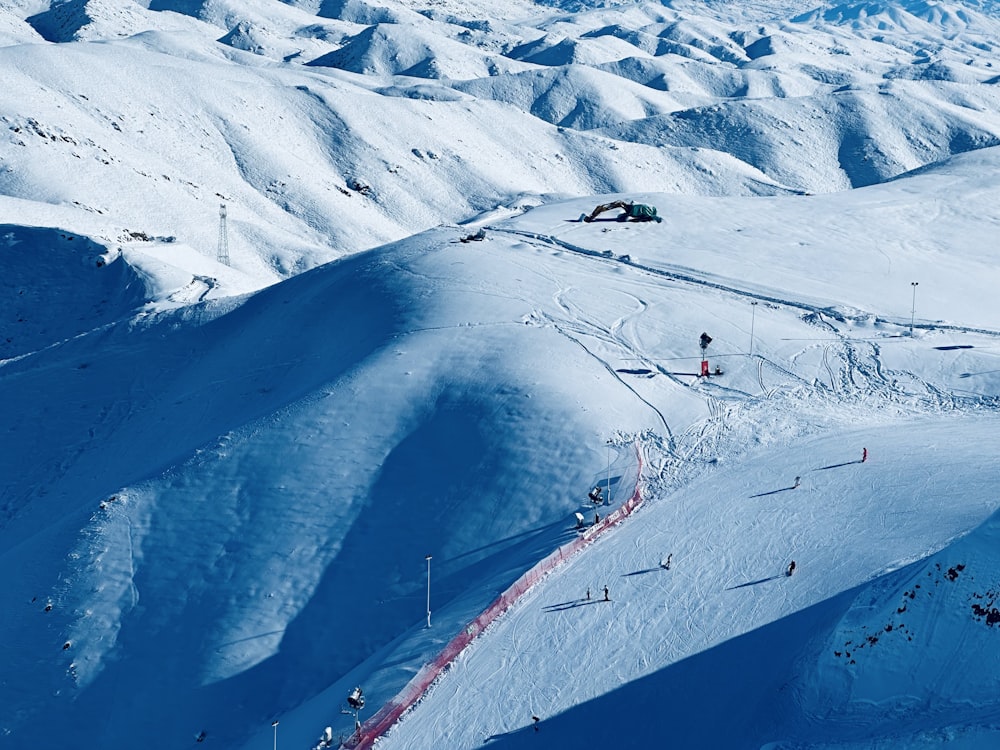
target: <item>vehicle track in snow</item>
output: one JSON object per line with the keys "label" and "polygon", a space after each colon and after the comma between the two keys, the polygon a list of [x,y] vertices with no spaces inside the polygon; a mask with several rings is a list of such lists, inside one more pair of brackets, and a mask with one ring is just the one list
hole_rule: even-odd
{"label": "vehicle track in snow", "polygon": [[[959,408],[959,403],[968,399],[947,393],[910,373],[887,372],[880,358],[881,347],[876,343],[853,338],[841,329],[842,325],[859,319],[871,324],[909,327],[910,321],[890,319],[864,312],[849,317],[830,309],[798,300],[778,297],[740,288],[734,285],[700,276],[695,270],[682,267],[654,267],[638,263],[627,257],[618,257],[570,243],[553,236],[507,228],[487,227],[491,231],[518,237],[535,245],[547,246],[593,259],[603,263],[629,268],[638,274],[653,277],[660,283],[668,282],[680,285],[714,290],[736,297],[769,304],[779,309],[799,311],[802,320],[835,337],[839,348],[834,351],[833,343],[824,350],[822,365],[830,379],[829,388],[840,396],[853,399],[878,397],[891,403],[934,408]],[[1000,339],[1000,330],[977,327],[935,323],[913,325],[918,329],[987,336]],[[635,359],[648,363],[661,374],[670,375],[641,351],[632,336],[630,340],[611,329],[605,329],[605,336],[617,341]],[[902,389],[899,383],[904,379],[912,379],[925,392],[919,395]],[[767,361],[767,365],[796,380],[801,380],[801,375],[792,372],[771,361]],[[776,389],[766,389],[762,378],[764,357],[757,376],[763,392],[772,398]],[[973,395],[972,401],[988,400],[992,404],[997,400]],[[868,347],[867,357],[858,353],[860,347]],[[678,378],[671,377],[679,386],[690,387]],[[840,360],[841,366],[835,368],[832,359]]]}
{"label": "vehicle track in snow", "polygon": [[[764,302],[785,308],[801,310],[805,314],[817,315],[818,321],[835,333],[840,333],[826,318],[845,323],[849,318],[828,308],[797,300],[778,297],[737,287],[731,284],[706,278],[695,270],[679,266],[654,267],[635,262],[629,258],[615,256],[569,243],[554,236],[514,229],[488,226],[489,231],[537,241],[566,251],[600,260],[612,264],[616,264],[681,284],[716,290],[742,298]],[[975,334],[1000,338],[1000,330],[941,323],[913,323],[913,329]],[[881,324],[909,328],[910,320],[892,319],[864,313],[851,317],[868,320],[873,324]]]}
{"label": "vehicle track in snow", "polygon": [[[671,429],[663,412],[622,378],[616,370],[608,361],[597,354],[584,340],[588,337],[612,346],[625,346],[621,338],[616,338],[612,333],[611,327],[606,327],[591,319],[577,306],[568,300],[567,295],[568,289],[562,289],[554,295],[554,302],[565,315],[565,320],[557,320],[551,316],[546,316],[545,320],[564,336],[579,346],[589,355],[599,362],[611,376],[656,414],[664,430],[669,434]],[[643,304],[633,315],[639,314],[646,309]],[[625,351],[631,353],[627,346]]]}

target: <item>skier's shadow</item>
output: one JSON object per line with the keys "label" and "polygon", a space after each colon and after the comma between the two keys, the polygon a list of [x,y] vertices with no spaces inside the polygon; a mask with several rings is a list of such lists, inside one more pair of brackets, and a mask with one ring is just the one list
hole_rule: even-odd
{"label": "skier's shadow", "polygon": [[484,740],[484,745],[492,741],[512,737],[529,731],[533,728],[530,725],[522,727],[507,732],[494,734],[489,736]]}
{"label": "skier's shadow", "polygon": [[622,575],[622,577],[628,577],[641,575],[651,573],[663,569],[661,565],[657,567],[640,570],[625,574]]}
{"label": "skier's shadow", "polygon": [[813,470],[815,471],[833,469],[851,465],[856,464],[860,464],[864,462],[860,458],[859,460],[849,461],[817,468]]}
{"label": "skier's shadow", "polygon": [[787,487],[778,489],[762,493],[755,494],[750,496],[750,498],[758,498],[796,489],[795,485]]}
{"label": "skier's shadow", "polygon": [[542,608],[547,612],[555,612],[562,611],[587,605],[596,603],[600,600],[594,599],[578,599],[558,604],[548,605]]}
{"label": "skier's shadow", "polygon": [[725,590],[733,590],[757,585],[765,583],[785,577],[787,577],[783,574],[779,574],[772,576],[757,580],[739,584],[729,587]]}

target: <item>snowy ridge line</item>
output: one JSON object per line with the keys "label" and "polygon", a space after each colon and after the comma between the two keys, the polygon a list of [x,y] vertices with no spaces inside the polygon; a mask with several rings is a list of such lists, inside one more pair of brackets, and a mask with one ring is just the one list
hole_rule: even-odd
{"label": "snowy ridge line", "polygon": [[[741,298],[747,298],[827,316],[842,322],[849,318],[829,308],[748,291],[692,275],[644,265],[635,261],[618,258],[601,251],[593,250],[567,242],[556,237],[535,232],[498,227],[486,226],[488,230],[522,237],[554,245],[573,253],[616,262],[650,274],[671,280],[725,292]],[[914,322],[912,328],[933,331],[944,331],[979,334],[989,336],[1000,336],[1000,330],[941,323],[924,323]],[[911,327],[908,320],[895,321],[874,314],[873,322],[899,326]],[[835,335],[840,333],[834,330]]]}
{"label": "snowy ridge line", "polygon": [[633,495],[620,506],[572,541],[558,548],[530,568],[450,641],[434,660],[424,665],[402,690],[369,719],[341,746],[341,750],[366,750],[391,728],[402,715],[419,701],[430,686],[472,641],[556,567],[580,551],[633,513],[642,503],[641,484],[643,465],[642,451],[636,443],[637,473]]}

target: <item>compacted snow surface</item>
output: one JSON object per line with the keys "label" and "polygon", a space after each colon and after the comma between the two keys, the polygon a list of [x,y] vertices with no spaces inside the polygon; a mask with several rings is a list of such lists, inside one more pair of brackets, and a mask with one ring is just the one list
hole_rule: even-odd
{"label": "compacted snow surface", "polygon": [[[1000,744],[1000,535],[996,437],[1000,428],[996,175],[1000,169],[996,6],[991,3],[790,4],[525,2],[253,3],[0,0],[0,322],[0,410],[6,435],[0,455],[0,744],[16,748],[316,747],[328,726],[333,747],[358,740],[346,695],[363,686],[362,723],[389,702],[516,579],[580,535],[575,513],[589,526],[640,491],[639,510],[554,568],[464,649],[376,746],[391,748],[989,748]],[[662,222],[622,222],[617,208],[583,223],[595,205],[620,199],[655,205]],[[595,506],[587,496],[598,485],[609,503]]]}

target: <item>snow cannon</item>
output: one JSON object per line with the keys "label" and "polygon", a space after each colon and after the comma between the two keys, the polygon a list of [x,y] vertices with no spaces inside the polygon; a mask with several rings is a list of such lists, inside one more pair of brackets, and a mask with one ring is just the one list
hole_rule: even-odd
{"label": "snow cannon", "polygon": [[709,369],[709,364],[707,360],[707,346],[711,343],[712,339],[706,332],[703,332],[700,337],[700,347],[702,352],[701,369],[700,375],[707,378],[710,374]]}

